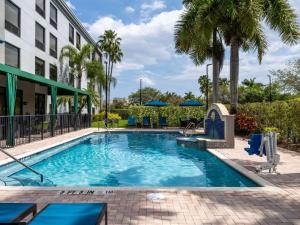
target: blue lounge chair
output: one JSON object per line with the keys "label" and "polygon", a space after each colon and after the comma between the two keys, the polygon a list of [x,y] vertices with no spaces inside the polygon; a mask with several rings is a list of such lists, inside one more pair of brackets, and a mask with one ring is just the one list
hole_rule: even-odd
{"label": "blue lounge chair", "polygon": [[136,126],[136,124],[135,117],[131,116],[129,116],[128,119],[128,126]]}
{"label": "blue lounge chair", "polygon": [[31,214],[36,215],[37,209],[37,208],[36,204],[28,203],[0,203],[0,224],[4,224],[15,223],[20,221],[25,218]]}
{"label": "blue lounge chair", "polygon": [[162,127],[167,127],[168,126],[167,122],[166,117],[159,117],[159,126]]}
{"label": "blue lounge chair", "polygon": [[252,134],[250,140],[248,142],[250,146],[250,148],[245,148],[245,151],[247,151],[249,155],[259,155],[261,154],[260,149],[260,148],[262,141],[263,135],[261,134]]}
{"label": "blue lounge chair", "polygon": [[146,116],[147,117],[143,117],[143,127],[150,127],[151,126],[150,121],[150,117]]}
{"label": "blue lounge chair", "polygon": [[105,203],[56,203],[54,204],[50,204],[37,214],[28,224],[29,225],[82,225],[80,224],[89,225],[100,225],[103,218],[105,215],[105,224],[107,225],[107,204]]}

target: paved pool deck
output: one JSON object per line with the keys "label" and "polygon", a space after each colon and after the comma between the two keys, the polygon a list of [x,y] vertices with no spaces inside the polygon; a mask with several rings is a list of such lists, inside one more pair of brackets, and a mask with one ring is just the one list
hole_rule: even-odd
{"label": "paved pool deck", "polygon": [[[34,190],[18,188],[13,190],[8,188],[0,189],[0,202],[36,202],[38,205],[38,209],[42,209],[46,204],[53,202],[107,202],[108,206],[109,224],[117,225],[134,224],[170,224],[174,225],[181,224],[268,224],[300,224],[300,154],[286,150],[281,149],[279,152],[281,156],[281,162],[278,168],[279,175],[271,174],[258,175],[275,185],[278,189],[274,191],[269,191],[265,189],[243,189],[209,190],[205,189],[201,190],[163,190],[159,189],[145,190],[117,190],[96,191],[92,194],[73,192],[67,194],[63,193],[59,190]],[[96,131],[98,129],[88,129],[77,131],[41,141],[19,146],[9,150],[9,152],[16,156],[23,156],[36,151],[65,141],[70,140],[82,135]],[[251,171],[255,171],[255,166],[264,161],[262,158],[254,156],[248,156],[243,149],[247,144],[246,140],[235,138],[236,148],[234,149],[215,150],[220,154]],[[0,153],[0,161],[6,161],[6,156]],[[153,199],[153,193],[160,193],[156,195],[157,199]]]}

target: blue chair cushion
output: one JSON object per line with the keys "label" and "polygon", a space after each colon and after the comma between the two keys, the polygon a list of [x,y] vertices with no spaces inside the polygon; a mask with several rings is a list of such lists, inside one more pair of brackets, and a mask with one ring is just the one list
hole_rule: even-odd
{"label": "blue chair cushion", "polygon": [[129,116],[128,119],[128,124],[129,126],[133,126],[137,123],[135,123],[135,118],[133,116]]}
{"label": "blue chair cushion", "polygon": [[17,218],[23,213],[28,210],[34,206],[34,204],[28,203],[0,203],[0,221],[1,223],[5,223],[12,222]]}
{"label": "blue chair cushion", "polygon": [[150,117],[143,117],[143,125],[146,126],[150,126]]}
{"label": "blue chair cushion", "polygon": [[37,215],[29,224],[32,225],[82,225],[80,224],[89,225],[96,225],[101,213],[102,213],[107,204],[97,203],[83,203],[59,204],[55,204],[50,204]]}
{"label": "blue chair cushion", "polygon": [[166,117],[160,117],[159,120],[159,125],[162,126],[167,126],[167,122]]}

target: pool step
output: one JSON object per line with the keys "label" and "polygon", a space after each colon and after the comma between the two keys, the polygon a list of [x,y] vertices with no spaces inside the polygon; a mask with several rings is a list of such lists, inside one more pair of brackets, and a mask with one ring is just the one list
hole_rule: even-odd
{"label": "pool step", "polygon": [[38,179],[25,178],[13,177],[1,177],[0,180],[0,186],[55,186],[53,182],[52,181],[48,179],[44,179],[44,181],[42,182]]}

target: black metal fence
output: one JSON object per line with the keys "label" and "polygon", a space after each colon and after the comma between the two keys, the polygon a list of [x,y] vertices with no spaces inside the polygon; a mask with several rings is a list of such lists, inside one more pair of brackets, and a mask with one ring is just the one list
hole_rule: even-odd
{"label": "black metal fence", "polygon": [[91,124],[91,116],[88,114],[59,114],[55,115],[24,115],[9,117],[11,116],[0,116],[0,147],[3,148],[13,147],[14,146],[32,142],[59,135],[81,129],[89,128]]}

